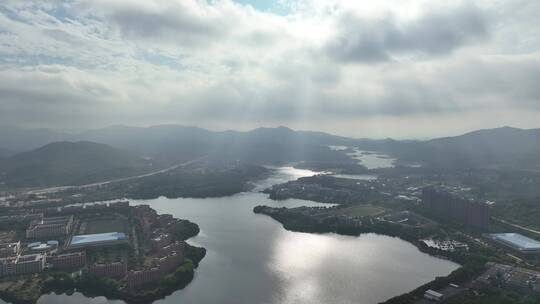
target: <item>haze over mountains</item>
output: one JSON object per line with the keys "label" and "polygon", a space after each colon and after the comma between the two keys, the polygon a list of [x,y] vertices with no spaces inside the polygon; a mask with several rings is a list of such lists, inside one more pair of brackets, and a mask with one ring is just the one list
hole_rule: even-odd
{"label": "haze over mountains", "polygon": [[495,168],[510,167],[538,169],[540,162],[540,129],[521,129],[509,127],[474,131],[460,136],[439,138],[427,141],[409,142],[395,142],[386,144],[387,151],[404,160],[418,161],[423,162],[435,167],[449,168],[484,167],[491,167]]}
{"label": "haze over mountains", "polygon": [[48,129],[25,129],[6,126],[0,126],[0,149],[4,149],[10,151],[27,151],[35,149],[52,142],[61,141],[67,139],[68,134],[50,130]]}
{"label": "haze over mountains", "polygon": [[4,182],[8,187],[30,187],[70,185],[75,185],[95,182],[142,173],[152,169],[151,163],[126,151],[120,150],[107,145],[90,142],[54,142],[28,152],[23,152],[11,157],[0,160],[0,181]]}
{"label": "haze over mountains", "polygon": [[[364,150],[383,151],[404,161],[418,162],[433,168],[457,169],[471,167],[526,169],[533,170],[540,168],[540,129],[527,130],[507,127],[476,131],[459,136],[420,141],[373,140],[348,138],[319,132],[295,131],[285,127],[271,128],[260,128],[247,132],[231,131],[215,132],[200,128],[171,125],[163,125],[145,128],[139,127],[115,126],[88,131],[75,135],[65,134],[44,129],[30,130],[3,128],[0,133],[0,172],[3,183],[12,186],[40,186],[78,184],[126,176],[168,166],[184,161],[203,157],[222,160],[238,160],[259,164],[278,164],[303,161],[335,163],[352,161],[345,153],[329,150],[328,145],[354,146]],[[17,151],[27,152],[12,155]]]}
{"label": "haze over mountains", "polygon": [[162,161],[171,162],[198,157],[206,155],[222,159],[239,159],[256,162],[275,163],[325,157],[319,154],[325,152],[320,150],[320,146],[331,144],[352,142],[354,140],[323,133],[299,131],[294,131],[285,127],[271,128],[260,128],[247,132],[231,131],[215,132],[199,128],[170,125],[164,125],[146,128],[126,127],[113,127],[85,132],[76,138],[103,143],[134,151],[142,155],[153,157]]}

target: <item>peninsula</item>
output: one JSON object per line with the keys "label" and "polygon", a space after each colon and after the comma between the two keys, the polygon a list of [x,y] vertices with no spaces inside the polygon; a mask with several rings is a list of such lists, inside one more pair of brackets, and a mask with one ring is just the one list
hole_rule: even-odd
{"label": "peninsula", "polygon": [[87,296],[104,296],[110,299],[121,299],[129,303],[147,303],[164,297],[190,283],[194,276],[194,270],[205,255],[206,249],[189,245],[186,240],[198,234],[200,229],[195,223],[175,218],[169,214],[159,214],[148,205],[130,206],[128,201],[107,202],[29,209],[12,209],[0,218],[0,299],[14,303],[35,303],[42,294],[80,292]]}

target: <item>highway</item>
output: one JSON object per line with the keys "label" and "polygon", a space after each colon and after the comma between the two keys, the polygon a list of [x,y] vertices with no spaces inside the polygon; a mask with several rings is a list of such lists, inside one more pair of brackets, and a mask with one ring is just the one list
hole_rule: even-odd
{"label": "highway", "polygon": [[495,220],[511,226],[522,230],[530,232],[535,234],[540,235],[540,231],[527,227],[512,223],[502,219],[494,217],[490,217]]}
{"label": "highway", "polygon": [[160,174],[164,173],[183,167],[187,166],[202,160],[204,158],[200,158],[174,165],[170,167],[147,173],[139,175],[121,178],[104,181],[100,182],[81,185],[71,186],[66,186],[43,188],[26,191],[27,194],[32,194],[37,195],[42,194],[53,193],[67,190],[78,189],[84,189],[98,187],[114,183],[121,182],[143,178]]}

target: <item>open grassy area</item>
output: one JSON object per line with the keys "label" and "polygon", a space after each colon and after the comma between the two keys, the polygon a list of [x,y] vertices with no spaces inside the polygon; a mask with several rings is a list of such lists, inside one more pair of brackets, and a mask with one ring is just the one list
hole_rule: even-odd
{"label": "open grassy area", "polygon": [[336,210],[335,213],[340,215],[357,216],[361,217],[366,216],[374,216],[382,213],[386,210],[383,208],[371,205],[356,205],[350,207],[339,209]]}
{"label": "open grassy area", "polygon": [[123,217],[118,217],[114,218],[100,219],[98,218],[84,221],[85,226],[84,234],[91,234],[111,232],[122,232],[126,233],[129,232],[129,227],[127,219]]}

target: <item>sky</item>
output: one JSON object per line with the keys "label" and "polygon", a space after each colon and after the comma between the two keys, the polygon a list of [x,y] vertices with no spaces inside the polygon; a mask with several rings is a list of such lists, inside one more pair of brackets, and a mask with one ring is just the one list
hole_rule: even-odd
{"label": "sky", "polygon": [[275,0],[92,0],[48,1],[1,0],[0,5],[0,124],[31,128],[80,129],[119,125],[145,126],[161,124],[181,124],[218,130],[229,129],[245,130],[262,126],[287,126],[295,129],[314,130],[355,137],[425,138],[458,134],[475,129],[511,126],[526,128],[540,128],[540,0],[520,0],[435,1],[429,0]]}

